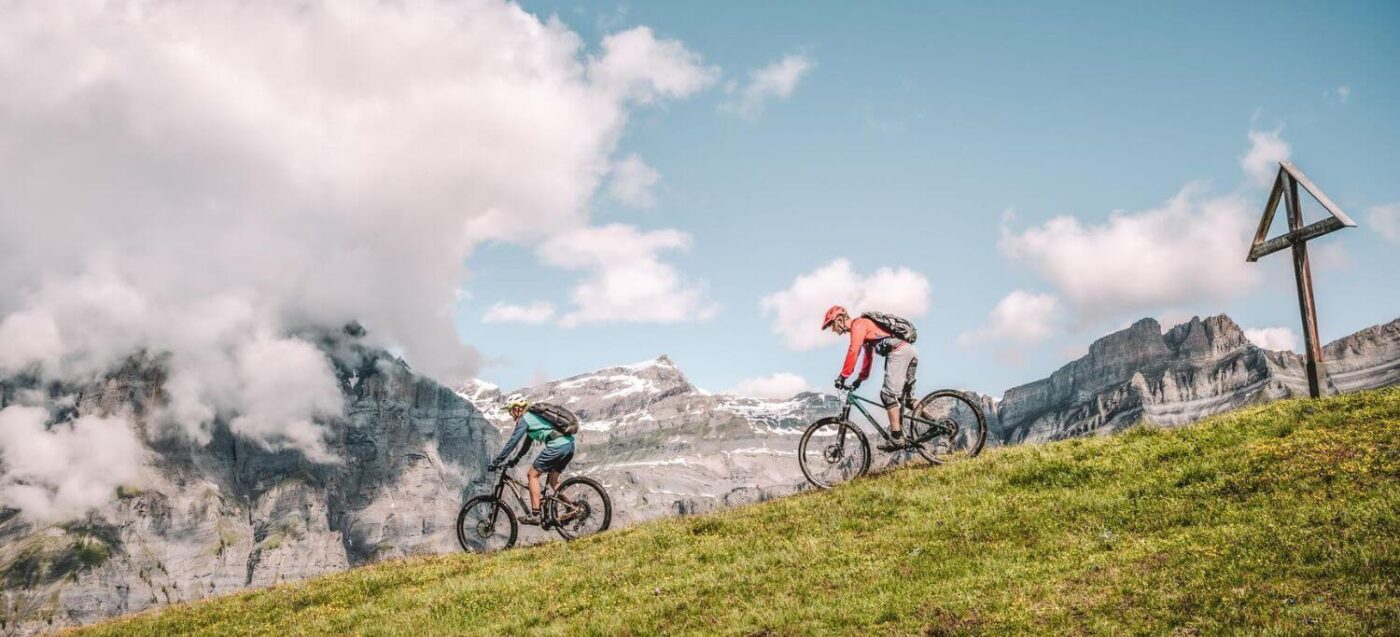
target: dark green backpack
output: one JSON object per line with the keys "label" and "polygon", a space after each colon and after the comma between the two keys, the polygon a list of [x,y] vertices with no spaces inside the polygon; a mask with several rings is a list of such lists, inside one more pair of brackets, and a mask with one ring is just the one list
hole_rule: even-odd
{"label": "dark green backpack", "polygon": [[552,426],[557,434],[564,435],[574,435],[579,429],[579,420],[575,414],[562,406],[545,402],[536,402],[529,406],[528,411],[542,418]]}

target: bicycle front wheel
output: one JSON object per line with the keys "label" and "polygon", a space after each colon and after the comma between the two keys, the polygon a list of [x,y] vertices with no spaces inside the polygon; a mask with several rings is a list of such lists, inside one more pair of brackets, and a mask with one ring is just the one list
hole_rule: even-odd
{"label": "bicycle front wheel", "polygon": [[975,457],[983,447],[986,435],[986,421],[981,407],[967,395],[953,390],[938,390],[926,395],[915,407],[913,415],[932,424],[919,423],[915,431],[919,434],[917,450],[928,461],[937,464]]}
{"label": "bicycle front wheel", "polygon": [[584,477],[572,477],[561,482],[552,499],[553,515],[555,522],[555,529],[561,537],[569,540],[604,531],[610,527],[612,512],[612,506],[610,498],[602,485],[592,479]]}
{"label": "bicycle front wheel", "polygon": [[817,421],[808,427],[800,439],[798,456],[801,469],[807,480],[816,487],[826,489],[863,475],[868,471],[871,460],[870,446],[864,434],[851,423],[836,417],[828,417]]}
{"label": "bicycle front wheel", "polygon": [[507,549],[513,546],[517,538],[518,524],[514,512],[502,502],[490,496],[478,496],[471,499],[462,507],[457,520],[456,530],[459,543],[465,551],[476,553],[484,553]]}

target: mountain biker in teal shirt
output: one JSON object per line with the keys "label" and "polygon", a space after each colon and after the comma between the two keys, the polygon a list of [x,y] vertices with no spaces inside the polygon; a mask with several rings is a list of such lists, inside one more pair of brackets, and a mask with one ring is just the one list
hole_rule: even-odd
{"label": "mountain biker in teal shirt", "polygon": [[519,518],[520,524],[539,525],[541,518],[541,495],[540,476],[547,473],[549,488],[557,490],[561,473],[568,466],[574,454],[574,437],[557,431],[550,423],[540,416],[528,411],[529,402],[521,398],[514,398],[507,405],[511,418],[516,420],[516,425],[504,448],[490,464],[487,470],[494,471],[501,469],[514,447],[524,439],[524,445],[508,466],[513,466],[527,454],[533,442],[542,442],[545,448],[535,459],[528,473],[528,481],[532,512]]}

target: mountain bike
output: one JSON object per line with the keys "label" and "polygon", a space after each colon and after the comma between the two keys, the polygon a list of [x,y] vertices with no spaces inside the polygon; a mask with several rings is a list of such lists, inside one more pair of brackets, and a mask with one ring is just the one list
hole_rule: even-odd
{"label": "mountain bike", "polygon": [[[511,548],[517,540],[519,528],[517,516],[503,496],[508,488],[520,510],[529,511],[529,487],[508,473],[515,461],[500,470],[500,475],[491,494],[473,497],[465,503],[458,515],[456,529],[459,543],[467,552],[482,553]],[[557,489],[551,492],[542,484],[541,529],[554,529],[563,539],[570,540],[609,529],[612,513],[611,500],[605,489],[595,480],[585,477],[572,477],[562,481]]]}
{"label": "mountain bike", "polygon": [[[917,454],[933,465],[977,456],[985,443],[986,423],[981,407],[965,394],[952,390],[939,390],[930,393],[914,406],[901,406],[901,421],[906,440],[892,453]],[[871,462],[870,444],[864,432],[850,421],[852,408],[858,411],[889,445],[895,445],[893,438],[861,403],[884,408],[879,403],[858,395],[851,389],[842,389],[839,395],[844,405],[839,415],[823,418],[811,424],[803,434],[799,444],[799,463],[806,479],[815,486],[824,489],[863,475],[869,470]]]}

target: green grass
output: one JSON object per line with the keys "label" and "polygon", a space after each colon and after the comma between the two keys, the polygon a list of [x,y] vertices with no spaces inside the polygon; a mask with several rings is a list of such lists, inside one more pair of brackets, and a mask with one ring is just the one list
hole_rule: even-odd
{"label": "green grass", "polygon": [[1136,428],[1118,436],[994,450],[956,467],[901,469],[838,488],[705,516],[661,521],[567,544],[556,543],[484,557],[455,555],[389,562],[305,582],[152,612],[89,628],[93,634],[257,633],[486,634],[1064,634],[1352,634],[1400,632],[1400,443],[1400,387],[1316,402],[1290,401],[1235,412],[1182,429]]}

